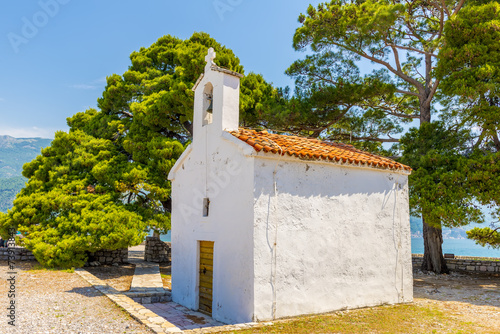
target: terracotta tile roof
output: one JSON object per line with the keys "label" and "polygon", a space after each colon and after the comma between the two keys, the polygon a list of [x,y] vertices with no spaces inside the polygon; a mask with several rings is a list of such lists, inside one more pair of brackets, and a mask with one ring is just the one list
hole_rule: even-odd
{"label": "terracotta tile roof", "polygon": [[310,160],[328,161],[377,168],[396,170],[403,170],[409,173],[412,169],[410,167],[399,163],[391,159],[379,156],[359,150],[350,145],[339,143],[329,142],[313,139],[295,136],[272,134],[265,131],[259,131],[244,129],[241,128],[237,131],[228,131],[234,136],[252,146],[258,152],[262,151],[269,153],[293,156],[301,159]]}

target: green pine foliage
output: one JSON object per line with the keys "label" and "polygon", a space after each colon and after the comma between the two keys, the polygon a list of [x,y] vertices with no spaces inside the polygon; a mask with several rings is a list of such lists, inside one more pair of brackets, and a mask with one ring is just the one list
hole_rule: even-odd
{"label": "green pine foliage", "polygon": [[439,63],[436,71],[442,81],[441,87],[442,95],[440,101],[445,107],[444,119],[458,127],[472,129],[466,165],[462,171],[467,174],[467,189],[479,203],[491,210],[496,221],[491,227],[475,228],[467,232],[467,236],[483,246],[500,247],[498,230],[500,213],[500,117],[500,3],[496,1],[467,1],[465,7],[446,24],[444,42],[439,54]]}
{"label": "green pine foliage", "polygon": [[457,227],[464,226],[470,223],[484,223],[484,216],[480,208],[476,204],[476,194],[469,179],[468,170],[469,158],[459,149],[464,147],[469,135],[469,131],[459,131],[447,129],[443,122],[424,123],[419,129],[412,128],[400,141],[405,153],[400,162],[413,166],[413,171],[410,177],[410,206],[412,215],[425,216],[427,224],[433,227]]}
{"label": "green pine foliage", "polygon": [[[288,99],[284,109],[275,115],[269,115],[268,119],[274,120],[278,128],[284,128],[290,132],[311,137],[343,142],[352,144],[359,148],[384,154],[391,154],[383,150],[382,143],[387,142],[398,142],[394,137],[403,131],[401,124],[411,121],[412,117],[400,118],[389,115],[386,103],[397,98],[396,87],[385,71],[375,71],[371,74],[362,76],[356,62],[340,52],[334,52],[327,50],[318,54],[308,56],[304,59],[294,62],[286,72],[290,76],[295,78],[296,88],[294,96]],[[411,114],[412,110],[401,103],[400,112]]]}
{"label": "green pine foliage", "polygon": [[467,232],[467,236],[478,244],[482,246],[488,245],[494,248],[500,248],[500,233],[499,235],[500,225],[499,221],[500,215],[500,152],[490,152],[486,153],[478,149],[469,157],[465,170],[467,174],[467,187],[479,203],[490,210],[494,219],[490,227],[485,227],[481,228],[477,227]]}
{"label": "green pine foliage", "polygon": [[119,153],[111,141],[92,137],[79,130],[75,130],[68,133],[58,132],[50,147],[43,149],[41,155],[24,167],[23,175],[30,180],[21,191],[14,203],[14,208],[6,215],[0,215],[0,224],[3,238],[7,235],[9,226],[15,225],[23,236],[21,244],[30,249],[41,264],[48,267],[80,267],[85,263],[87,252],[93,252],[102,249],[117,249],[140,243],[144,235],[145,219],[134,210],[134,204],[124,203],[122,193],[116,190],[118,182],[124,182],[117,174],[117,170],[128,170],[133,173],[134,167],[128,166],[127,157]]}
{"label": "green pine foliage", "polygon": [[[422,64],[435,62],[437,46],[435,40],[440,38],[435,25],[433,10],[416,1],[405,2],[384,0],[374,1],[335,0],[308,7],[307,12],[299,17],[300,26],[295,32],[293,43],[296,50],[312,49],[313,54],[294,62],[286,73],[295,78],[297,90],[290,113],[297,120],[297,124],[291,123],[291,128],[336,141],[347,142],[363,149],[387,155],[394,155],[397,151],[397,143],[405,125],[416,119],[426,122],[430,120],[430,113],[433,109],[430,103],[435,93],[433,77],[429,68],[421,72]],[[373,64],[371,73],[361,74],[360,67],[365,67],[369,61]],[[390,151],[383,149],[382,143],[395,143]],[[421,9],[422,15],[413,15]]]}
{"label": "green pine foliage", "polygon": [[477,245],[478,244],[484,247],[489,246],[493,248],[500,249],[500,235],[499,228],[495,228],[493,229],[488,227],[482,228],[475,227],[467,232],[468,238],[475,240]]}
{"label": "green pine foliage", "polygon": [[441,103],[445,105],[449,116],[457,117],[464,126],[480,126],[474,147],[496,152],[500,150],[500,142],[498,133],[500,129],[499,115],[500,111],[500,3],[494,1],[484,4],[471,4],[458,13],[445,27],[444,45],[439,54],[440,58],[437,71],[442,81],[441,88],[444,94]]}
{"label": "green pine foliage", "polygon": [[[168,35],[161,38],[148,48],[143,48],[131,54],[131,66],[122,76],[115,74],[107,78],[107,85],[102,97],[98,101],[99,110],[107,115],[120,118],[121,125],[118,129],[120,135],[126,136],[124,145],[137,157],[141,154],[141,148],[146,146],[140,142],[149,142],[153,137],[160,135],[179,140],[184,143],[192,138],[193,99],[195,94],[190,90],[204,70],[206,63],[205,58],[208,48],[213,47],[218,55],[214,60],[217,65],[239,73],[244,74],[243,66],[231,50],[219,44],[206,33],[195,33],[191,38],[184,40]],[[277,98],[277,91],[258,74],[250,73],[241,78],[240,119],[245,126],[258,126],[266,106]]]}

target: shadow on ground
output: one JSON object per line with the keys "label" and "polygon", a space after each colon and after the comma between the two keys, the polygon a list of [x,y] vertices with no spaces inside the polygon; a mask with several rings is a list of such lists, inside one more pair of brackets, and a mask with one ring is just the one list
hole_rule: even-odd
{"label": "shadow on ground", "polygon": [[500,308],[500,274],[461,273],[457,273],[453,272],[449,275],[435,275],[431,273],[426,274],[419,271],[414,273],[414,297],[442,301],[455,301],[477,305],[492,306]]}
{"label": "shadow on ground", "polygon": [[109,266],[87,267],[83,268],[100,279],[114,279],[119,278],[125,276],[134,276],[135,266],[134,264],[122,264],[117,266]]}
{"label": "shadow on ground", "polygon": [[216,321],[210,317],[201,313],[193,311],[181,305],[171,302],[165,303],[144,304],[144,307],[162,317],[170,323],[182,330],[186,330],[204,328],[225,325]]}
{"label": "shadow on ground", "polygon": [[103,295],[99,292],[99,291],[92,287],[76,287],[72,289],[64,292],[78,294],[87,297],[99,297]]}

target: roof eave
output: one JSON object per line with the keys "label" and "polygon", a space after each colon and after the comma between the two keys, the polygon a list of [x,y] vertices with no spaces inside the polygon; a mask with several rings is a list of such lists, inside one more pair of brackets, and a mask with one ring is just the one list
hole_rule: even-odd
{"label": "roof eave", "polygon": [[192,90],[194,92],[204,77],[204,76],[203,72],[198,78],[193,87]]}
{"label": "roof eave", "polygon": [[241,149],[243,153],[243,155],[248,156],[256,156],[258,152],[250,145],[237,138],[227,131],[225,129],[222,134],[222,138],[232,143]]}
{"label": "roof eave", "polygon": [[192,144],[190,144],[181,155],[177,160],[173,167],[171,169],[167,177],[167,179],[171,181],[175,180],[176,173],[190,154],[192,150]]}
{"label": "roof eave", "polygon": [[374,166],[370,165],[366,163],[353,163],[326,159],[319,159],[303,158],[286,154],[282,155],[275,153],[263,152],[265,151],[256,152],[254,148],[250,145],[245,143],[247,146],[251,147],[256,154],[254,155],[258,158],[270,159],[275,160],[284,160],[292,162],[315,163],[328,165],[332,167],[334,166],[341,167],[350,167],[363,169],[368,170],[376,170],[385,172],[390,173],[396,173],[406,175],[410,175],[412,170],[407,170],[400,168],[390,168]]}

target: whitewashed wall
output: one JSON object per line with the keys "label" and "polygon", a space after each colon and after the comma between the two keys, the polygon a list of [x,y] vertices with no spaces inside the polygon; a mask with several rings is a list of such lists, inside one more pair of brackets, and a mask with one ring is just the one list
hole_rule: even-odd
{"label": "whitewashed wall", "polygon": [[[172,248],[172,300],[195,310],[198,308],[198,274],[199,252],[197,245],[198,240],[214,241],[213,318],[223,322],[250,322],[253,315],[253,188],[252,180],[253,164],[235,149],[234,145],[220,141],[209,156],[209,165],[205,166],[203,150],[193,150],[190,155],[184,162],[173,183]],[[205,196],[210,199],[210,211],[208,217],[202,217],[202,200]],[[207,166],[209,170],[207,191],[205,181]]]}
{"label": "whitewashed wall", "polygon": [[289,316],[326,312],[341,309],[413,301],[407,176],[383,171],[348,167],[332,167],[332,164],[303,162],[284,158],[280,161],[266,158],[255,158],[254,278],[255,319],[260,321]]}
{"label": "whitewashed wall", "polygon": [[[230,75],[209,71],[200,83],[195,95],[194,132],[193,142],[173,168],[169,178],[173,179],[172,186],[173,209],[172,216],[172,300],[194,310],[198,309],[199,252],[198,241],[214,241],[214,261],[212,314],[214,319],[224,322],[247,322],[253,319],[253,167],[252,158],[245,156],[255,151],[248,145],[246,152],[233,136],[222,130],[238,128],[239,86],[239,79]],[[209,81],[213,86],[213,124],[202,125],[203,97],[202,93]],[[210,198],[209,217],[203,217],[203,198]]]}

